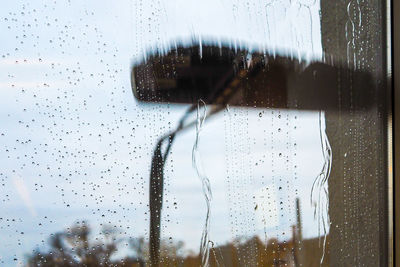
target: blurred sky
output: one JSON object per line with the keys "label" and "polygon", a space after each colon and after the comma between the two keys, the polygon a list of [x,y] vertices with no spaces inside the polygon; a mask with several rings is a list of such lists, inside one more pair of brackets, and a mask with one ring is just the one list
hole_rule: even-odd
{"label": "blurred sky", "polygon": [[[187,107],[161,104],[141,104],[134,99],[130,86],[130,65],[152,50],[166,50],[177,41],[208,41],[293,56],[304,60],[317,60],[322,57],[318,1],[245,1],[233,0],[203,1],[185,0],[163,1],[159,0],[93,1],[8,1],[3,1],[0,13],[0,31],[2,38],[0,49],[0,266],[11,266],[22,264],[25,255],[37,247],[44,248],[50,234],[64,229],[78,220],[87,220],[98,231],[100,224],[115,224],[132,236],[148,236],[148,179],[152,151],[159,136],[174,128]],[[236,237],[256,234],[284,239],[295,220],[295,197],[301,198],[305,237],[317,236],[318,230],[309,201],[311,184],[323,165],[317,114],[271,110],[232,108],[207,120],[201,135],[200,148],[205,170],[211,181],[213,196],[210,239],[219,245]],[[197,252],[205,216],[205,205],[201,190],[201,184],[192,167],[191,154],[195,133],[192,128],[177,137],[166,167],[165,203],[163,213],[162,236],[184,241],[187,248]]]}

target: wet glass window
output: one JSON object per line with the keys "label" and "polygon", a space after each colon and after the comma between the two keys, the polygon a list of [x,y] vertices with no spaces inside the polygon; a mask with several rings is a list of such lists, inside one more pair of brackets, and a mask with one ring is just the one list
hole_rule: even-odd
{"label": "wet glass window", "polygon": [[1,266],[251,266],[387,266],[389,260],[388,153],[388,116],[390,108],[386,42],[386,7],[382,1],[275,0],[165,1],[158,0],[100,1],[21,1],[5,1],[0,11],[0,158],[0,261]]}

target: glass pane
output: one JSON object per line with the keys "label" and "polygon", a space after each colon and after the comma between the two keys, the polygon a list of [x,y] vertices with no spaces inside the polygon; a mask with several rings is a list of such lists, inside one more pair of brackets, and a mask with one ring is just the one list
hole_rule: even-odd
{"label": "glass pane", "polygon": [[0,30],[4,36],[0,52],[0,155],[1,159],[0,180],[0,266],[365,266],[383,266],[387,263],[386,158],[386,116],[388,108],[386,90],[384,13],[380,1],[339,3],[328,1],[242,1],[232,0],[210,1],[121,1],[114,3],[105,1],[31,2],[23,0],[5,2],[0,12]]}

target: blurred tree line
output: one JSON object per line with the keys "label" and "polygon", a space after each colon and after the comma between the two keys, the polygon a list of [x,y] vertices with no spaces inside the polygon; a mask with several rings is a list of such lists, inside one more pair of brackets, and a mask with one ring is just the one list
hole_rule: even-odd
{"label": "blurred tree line", "polygon": [[[51,235],[48,241],[49,249],[45,251],[35,250],[31,255],[27,255],[27,266],[32,267],[38,266],[49,267],[80,267],[113,266],[148,267],[149,249],[149,243],[143,238],[124,238],[117,227],[108,225],[102,227],[100,233],[97,237],[91,238],[91,228],[83,221],[77,223],[63,231]],[[243,267],[248,266],[267,266],[275,267],[279,266],[292,267],[306,266],[310,267],[329,266],[329,253],[326,254],[323,262],[320,266],[321,252],[321,247],[319,238],[301,240],[301,244],[295,237],[291,240],[279,242],[276,238],[269,239],[266,243],[261,241],[258,236],[248,238],[241,238],[221,246],[215,246],[211,241],[210,266],[214,267],[221,266]],[[175,242],[171,240],[161,240],[161,266],[172,267],[185,267],[200,266],[200,260],[199,255],[185,251],[183,242]]]}

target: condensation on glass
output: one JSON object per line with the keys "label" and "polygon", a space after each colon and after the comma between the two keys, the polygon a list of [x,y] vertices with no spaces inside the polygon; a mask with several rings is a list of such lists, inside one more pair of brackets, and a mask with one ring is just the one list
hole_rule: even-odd
{"label": "condensation on glass", "polygon": [[191,1],[132,0],[115,3],[104,1],[47,1],[35,3],[23,1],[5,1],[0,12],[0,30],[3,40],[0,50],[0,201],[0,266],[355,266],[387,266],[387,191],[386,116],[388,110],[385,61],[385,9],[380,1],[252,0]]}

